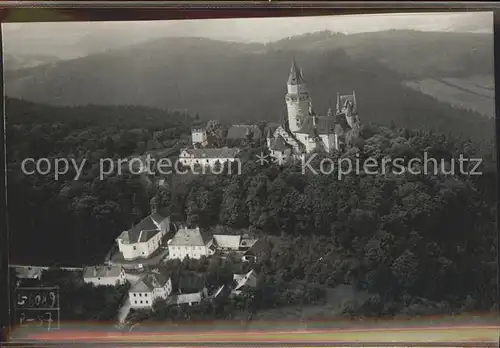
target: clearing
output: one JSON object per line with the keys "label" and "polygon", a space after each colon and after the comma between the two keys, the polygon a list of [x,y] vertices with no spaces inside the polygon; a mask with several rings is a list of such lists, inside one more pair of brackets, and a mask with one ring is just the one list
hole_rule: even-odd
{"label": "clearing", "polygon": [[495,113],[495,100],[494,77],[489,75],[476,75],[465,78],[452,78],[454,77],[436,79],[431,78],[415,81],[406,81],[403,83],[405,86],[431,96],[442,102],[448,103],[452,106],[477,112],[488,117],[494,117]]}

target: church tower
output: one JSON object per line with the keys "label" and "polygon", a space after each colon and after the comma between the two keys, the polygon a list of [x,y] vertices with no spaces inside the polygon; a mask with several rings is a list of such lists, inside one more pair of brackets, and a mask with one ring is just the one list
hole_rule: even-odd
{"label": "church tower", "polygon": [[302,117],[309,115],[309,108],[311,104],[311,100],[304,81],[301,71],[297,66],[295,60],[293,60],[287,84],[287,93],[285,98],[287,106],[288,120],[288,125],[292,133],[299,130]]}

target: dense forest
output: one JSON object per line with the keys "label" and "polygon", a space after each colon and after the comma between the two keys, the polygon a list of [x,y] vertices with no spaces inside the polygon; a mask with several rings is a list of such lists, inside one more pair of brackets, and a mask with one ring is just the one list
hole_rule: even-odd
{"label": "dense forest", "polygon": [[[7,134],[8,190],[11,262],[42,264],[62,263],[66,265],[101,262],[119,232],[129,227],[149,211],[149,195],[139,177],[125,174],[112,176],[103,181],[99,180],[99,159],[104,158],[123,158],[149,150],[169,148],[189,135],[190,118],[185,114],[140,107],[111,107],[93,106],[66,108],[55,108],[7,98]],[[78,163],[87,158],[80,180],[75,180],[75,170],[72,166],[68,173],[55,180],[54,175],[24,175],[21,171],[21,163],[24,158],[49,158],[53,166],[55,158],[75,159]]]}
{"label": "dense forest", "polygon": [[[442,169],[429,174],[391,173],[373,175],[352,173],[338,180],[335,171],[329,175],[303,174],[299,164],[280,167],[274,164],[258,165],[253,159],[256,154],[266,150],[259,142],[245,148],[241,175],[167,175],[165,187],[144,186],[138,176],[114,175],[100,181],[95,164],[98,158],[128,156],[154,149],[171,147],[177,140],[189,141],[189,128],[196,120],[187,114],[137,107],[99,107],[56,108],[7,99],[8,190],[11,262],[38,263],[90,264],[100,262],[121,231],[148,214],[150,197],[157,194],[163,205],[171,207],[175,218],[203,228],[218,225],[245,229],[262,237],[264,245],[255,268],[263,283],[251,301],[261,298],[284,304],[293,302],[294,291],[276,291],[308,283],[312,288],[296,298],[299,303],[321,299],[321,288],[348,284],[374,295],[369,309],[362,309],[374,315],[389,315],[404,312],[410,315],[481,310],[488,310],[496,305],[497,244],[496,221],[496,163],[493,141],[489,139],[481,142],[442,133],[397,127],[393,122],[386,125],[363,124],[357,140],[343,153],[319,153],[312,166],[318,168],[320,158],[381,159],[387,157],[409,159],[427,154],[452,166],[452,158],[482,158],[481,175],[447,174]],[[72,171],[57,180],[49,176],[21,174],[19,165],[24,157],[92,158],[79,181],[74,181]],[[264,306],[262,301],[241,305],[250,308]]]}

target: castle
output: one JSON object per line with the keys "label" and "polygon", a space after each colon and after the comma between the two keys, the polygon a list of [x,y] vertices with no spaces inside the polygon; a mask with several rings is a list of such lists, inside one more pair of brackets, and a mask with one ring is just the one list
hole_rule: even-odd
{"label": "castle", "polygon": [[342,150],[349,138],[359,127],[360,123],[357,111],[357,106],[355,92],[350,95],[337,95],[336,110],[334,114],[330,108],[325,116],[319,116],[313,111],[312,102],[302,72],[297,66],[295,60],[293,60],[287,84],[287,93],[285,97],[287,108],[287,117],[282,125],[277,128],[274,133],[268,132],[267,137],[267,145],[273,157],[283,160],[302,158],[306,154],[319,150],[329,152],[333,150]]}

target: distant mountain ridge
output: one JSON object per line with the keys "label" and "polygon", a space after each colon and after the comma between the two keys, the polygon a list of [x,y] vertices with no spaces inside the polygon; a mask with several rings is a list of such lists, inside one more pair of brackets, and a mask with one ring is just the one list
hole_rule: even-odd
{"label": "distant mountain ridge", "polygon": [[203,119],[219,119],[233,122],[263,119],[274,122],[280,122],[284,114],[285,85],[291,61],[294,56],[302,68],[312,96],[315,109],[321,113],[334,104],[336,93],[348,93],[356,90],[361,116],[365,122],[387,123],[390,119],[402,126],[419,127],[423,124],[431,128],[446,130],[452,122],[458,130],[470,134],[483,131],[481,115],[451,108],[429,96],[402,86],[404,80],[429,77],[456,77],[477,74],[493,74],[493,37],[487,34],[442,33],[394,30],[393,31],[348,35],[325,32],[303,35],[267,44],[246,44],[198,38],[176,38],[160,39],[72,60],[6,73],[6,92],[8,96],[57,105],[74,105],[97,104],[112,105],[129,104],[181,110],[186,109],[193,114],[198,112]]}
{"label": "distant mountain ridge", "polygon": [[3,58],[3,62],[4,69],[9,71],[16,70],[33,67],[41,65],[49,64],[61,60],[61,58],[56,56],[38,55],[18,55],[4,54]]}

